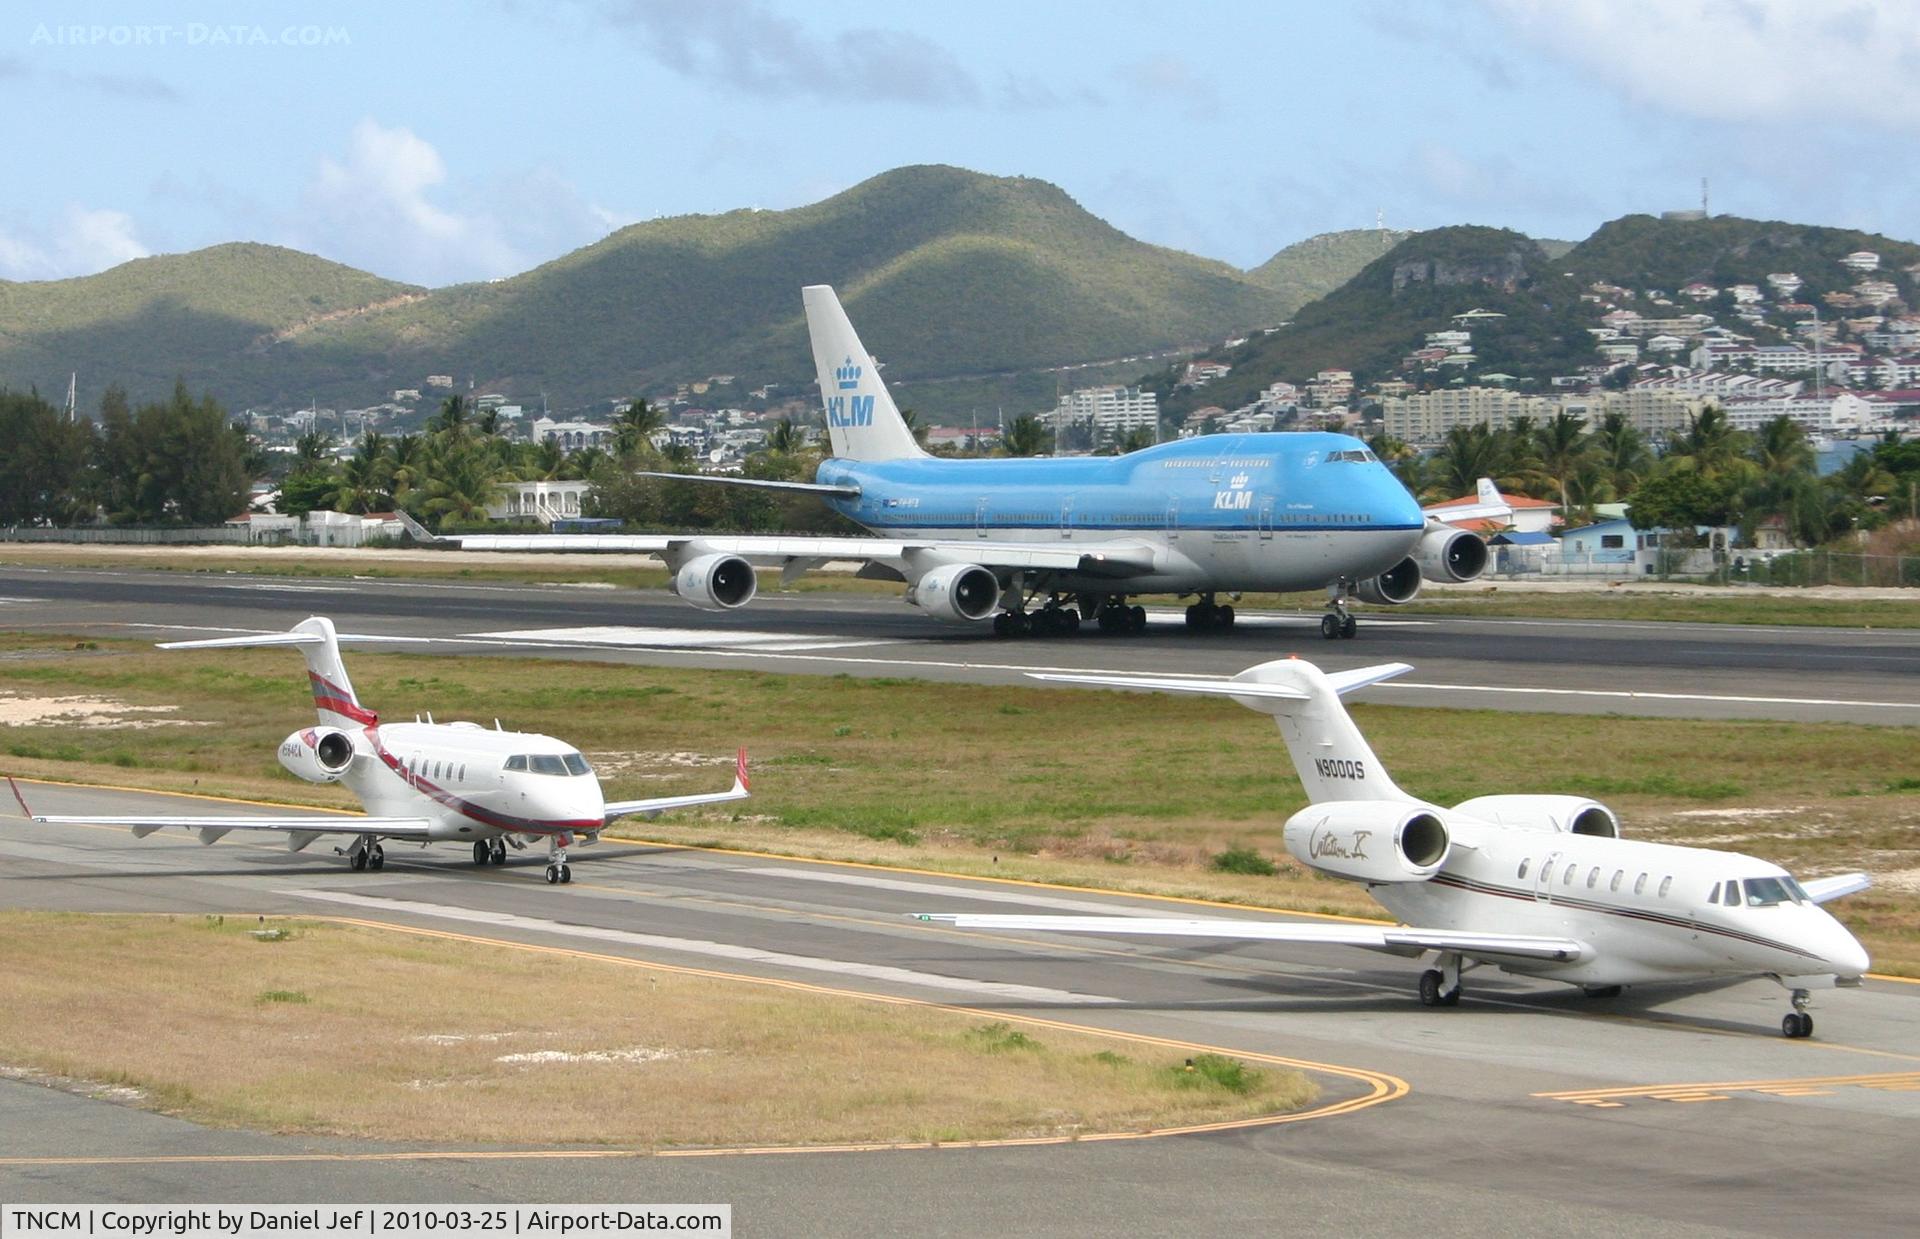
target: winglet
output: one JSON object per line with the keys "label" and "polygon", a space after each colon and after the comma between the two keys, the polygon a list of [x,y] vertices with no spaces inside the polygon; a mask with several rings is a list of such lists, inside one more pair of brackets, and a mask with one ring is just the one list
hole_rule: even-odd
{"label": "winglet", "polygon": [[736,767],[736,790],[745,792],[750,790],[747,749],[743,746],[737,750]]}
{"label": "winglet", "polygon": [[34,815],[25,800],[13,776],[9,775],[7,779],[10,788],[23,813],[27,818],[32,819]]}
{"label": "winglet", "polygon": [[1506,502],[1492,479],[1488,477],[1482,477],[1477,480],[1476,488],[1478,501],[1483,504],[1495,506],[1503,506]]}

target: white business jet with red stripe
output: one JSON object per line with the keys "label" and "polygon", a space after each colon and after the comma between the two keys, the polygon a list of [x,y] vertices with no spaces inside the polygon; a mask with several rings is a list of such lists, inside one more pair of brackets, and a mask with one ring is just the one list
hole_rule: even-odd
{"label": "white business jet with red stripe", "polygon": [[36,822],[127,825],[139,838],[173,825],[196,830],[205,845],[235,830],[284,832],[291,851],[300,852],[324,835],[351,835],[349,846],[337,849],[356,871],[383,868],[383,841],[470,843],[475,865],[504,865],[509,847],[520,850],[545,841],[547,883],[571,882],[567,851],[576,841],[592,844],[615,819],[740,800],[749,796],[745,749],[738,752],[732,789],[715,793],[607,802],[595,773],[577,748],[553,737],[485,728],[473,722],[385,724],[358,700],[339,654],[340,641],[384,641],[392,638],[342,636],[325,617],[312,617],[284,633],[165,643],[162,649],[204,649],[283,645],[298,647],[305,657],[319,724],[290,734],[278,747],[282,767],[310,783],[342,783],[360,799],[368,815],[338,818],[286,815],[135,816],[51,816],[32,813],[14,785],[22,809]]}
{"label": "white business jet with red stripe", "polygon": [[1570,795],[1493,795],[1445,808],[1411,797],[1391,780],[1342,705],[1340,695],[1412,670],[1398,663],[1327,674],[1306,661],[1287,659],[1252,667],[1227,681],[1116,675],[1036,674],[1035,678],[1132,689],[1223,695],[1274,716],[1311,803],[1285,823],[1284,845],[1295,858],[1316,871],[1366,884],[1370,894],[1404,923],[1392,926],[1303,924],[1232,919],[923,914],[919,918],[964,928],[1285,942],[1350,946],[1427,959],[1418,990],[1426,1006],[1452,1006],[1460,1000],[1462,973],[1480,965],[1579,985],[1594,997],[1613,997],[1626,985],[1767,977],[1790,990],[1793,1009],[1781,1022],[1786,1037],[1809,1037],[1814,1023],[1806,1011],[1812,989],[1857,984],[1870,963],[1859,941],[1819,905],[1868,886],[1866,874],[1851,874],[1800,883],[1778,866],[1740,853],[1621,839],[1616,814],[1600,803]]}

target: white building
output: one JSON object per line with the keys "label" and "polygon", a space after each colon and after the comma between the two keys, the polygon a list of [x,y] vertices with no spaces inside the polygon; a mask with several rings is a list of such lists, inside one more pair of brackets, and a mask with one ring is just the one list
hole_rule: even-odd
{"label": "white building", "polygon": [[584,498],[593,483],[583,480],[550,480],[510,483],[501,487],[497,497],[485,505],[488,516],[495,520],[532,517],[549,526],[554,520],[580,516]]}
{"label": "white building", "polygon": [[1862,250],[1851,253],[1840,260],[1842,265],[1859,272],[1869,272],[1878,269],[1880,262],[1880,256],[1875,252]]}
{"label": "white building", "polygon": [[1092,429],[1096,443],[1114,443],[1134,430],[1157,430],[1159,423],[1158,395],[1137,388],[1110,385],[1082,389],[1065,394],[1047,419],[1056,431],[1068,425],[1083,424]]}
{"label": "white building", "polygon": [[543,416],[531,422],[529,434],[534,443],[554,442],[564,451],[570,453],[589,447],[606,447],[614,437],[613,429],[610,425],[573,421],[559,421]]}

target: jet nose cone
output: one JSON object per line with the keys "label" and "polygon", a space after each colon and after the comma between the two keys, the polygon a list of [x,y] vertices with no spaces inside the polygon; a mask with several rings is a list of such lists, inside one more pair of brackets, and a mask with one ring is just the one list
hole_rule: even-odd
{"label": "jet nose cone", "polygon": [[1839,977],[1858,977],[1865,973],[1870,966],[1870,959],[1863,946],[1849,933],[1842,930],[1828,952],[1828,961]]}

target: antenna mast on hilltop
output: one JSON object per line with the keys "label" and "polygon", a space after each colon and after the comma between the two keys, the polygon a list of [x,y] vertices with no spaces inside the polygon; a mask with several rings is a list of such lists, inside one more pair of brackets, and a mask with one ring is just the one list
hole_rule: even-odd
{"label": "antenna mast on hilltop", "polygon": [[1376,225],[1383,248],[1391,245],[1391,234],[1387,227],[1384,216],[1384,207],[1376,209]]}
{"label": "antenna mast on hilltop", "polygon": [[66,402],[67,422],[72,423],[77,420],[77,405],[76,398],[77,372],[70,372],[70,379]]}
{"label": "antenna mast on hilltop", "polygon": [[1711,219],[1709,205],[1708,178],[1703,176],[1701,180],[1701,188],[1702,216]]}

